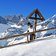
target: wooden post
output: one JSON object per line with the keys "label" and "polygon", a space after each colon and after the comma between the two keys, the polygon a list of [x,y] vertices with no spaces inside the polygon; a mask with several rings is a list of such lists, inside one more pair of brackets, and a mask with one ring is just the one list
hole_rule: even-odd
{"label": "wooden post", "polygon": [[29,42],[28,39],[28,33],[27,36],[27,44]]}
{"label": "wooden post", "polygon": [[37,19],[37,14],[35,12],[35,24],[34,22],[35,26],[35,32],[36,30],[37,21],[36,17]]}
{"label": "wooden post", "polygon": [[[27,36],[27,44],[29,42],[28,37],[28,33]],[[26,32],[29,33],[29,31]],[[29,24],[28,27],[29,29]]]}

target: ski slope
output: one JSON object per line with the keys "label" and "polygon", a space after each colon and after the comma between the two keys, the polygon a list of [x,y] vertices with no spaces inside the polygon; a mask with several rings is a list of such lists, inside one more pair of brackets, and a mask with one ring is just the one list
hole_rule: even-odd
{"label": "ski slope", "polygon": [[[39,41],[36,40],[36,41],[26,44],[23,44],[11,47],[0,49],[0,56],[56,56],[56,38],[55,39],[51,39]],[[56,37],[54,36],[48,36],[51,37]]]}

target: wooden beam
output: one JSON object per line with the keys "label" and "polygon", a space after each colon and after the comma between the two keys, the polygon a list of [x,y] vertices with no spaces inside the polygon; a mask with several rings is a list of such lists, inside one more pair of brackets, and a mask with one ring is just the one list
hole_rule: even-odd
{"label": "wooden beam", "polygon": [[22,34],[18,35],[20,34],[16,35],[10,36],[2,38],[0,38],[0,40],[3,40],[11,38],[16,38],[20,36],[24,36],[27,35],[38,32],[44,32],[42,31],[52,30],[56,29],[56,28],[48,28],[50,29],[39,30],[35,30],[37,31],[26,33]]}
{"label": "wooden beam", "polygon": [[23,42],[19,43],[6,46],[0,46],[0,49],[10,47],[21,44],[24,44],[28,42],[26,41],[27,42]]}
{"label": "wooden beam", "polygon": [[33,12],[32,12],[26,17],[29,18],[30,17],[35,13],[36,9],[34,9]]}
{"label": "wooden beam", "polygon": [[[38,9],[36,9],[26,17],[30,19],[33,14],[37,14],[40,18],[40,20],[43,20],[41,21],[46,20],[44,18]],[[35,19],[34,17],[33,19]]]}
{"label": "wooden beam", "polygon": [[40,18],[30,17],[28,18],[31,19],[36,19],[40,20]]}
{"label": "wooden beam", "polygon": [[35,12],[35,32],[36,30],[37,20],[36,17],[37,19],[37,14]]}
{"label": "wooden beam", "polygon": [[45,20],[43,16],[42,15],[39,10],[35,10],[37,11],[35,13],[39,15],[41,21],[42,19],[42,21]]}

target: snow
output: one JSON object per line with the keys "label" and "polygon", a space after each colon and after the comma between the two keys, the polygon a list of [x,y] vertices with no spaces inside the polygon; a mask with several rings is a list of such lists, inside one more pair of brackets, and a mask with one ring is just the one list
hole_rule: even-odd
{"label": "snow", "polygon": [[33,32],[33,28],[28,28],[29,32]]}
{"label": "snow", "polygon": [[56,17],[56,14],[53,14],[55,15],[51,18]]}
{"label": "snow", "polygon": [[[10,45],[23,42],[27,41],[27,37],[25,36],[21,36],[21,37],[14,39],[10,40],[12,39],[7,40],[8,42],[7,46],[8,45]],[[21,38],[22,38],[22,39],[21,40]],[[10,42],[9,43],[9,41],[10,41]]]}
{"label": "snow", "polygon": [[36,30],[38,30],[42,28],[42,26],[40,25],[36,27]]}
{"label": "snow", "polygon": [[15,23],[14,25],[11,25],[11,27],[19,28],[23,27],[21,25],[19,26],[18,27]]}
{"label": "snow", "polygon": [[4,37],[8,34],[7,29],[11,27],[9,24],[0,24],[0,38],[3,37]]}
{"label": "snow", "polygon": [[[56,37],[55,39],[45,40],[39,41],[37,40],[33,42],[26,44],[19,45],[11,47],[0,49],[0,56],[56,56],[56,44],[55,46],[56,42]],[[50,37],[52,37],[51,35]],[[54,37],[54,36],[53,35],[53,37]]]}
{"label": "snow", "polygon": [[12,27],[10,25],[4,24],[0,24],[0,33],[2,33],[6,31],[9,27]]}
{"label": "snow", "polygon": [[5,40],[0,40],[0,46],[6,46],[7,45],[7,41]]}
{"label": "snow", "polygon": [[2,38],[8,35],[8,32],[3,32],[2,34],[1,32],[0,38]]}

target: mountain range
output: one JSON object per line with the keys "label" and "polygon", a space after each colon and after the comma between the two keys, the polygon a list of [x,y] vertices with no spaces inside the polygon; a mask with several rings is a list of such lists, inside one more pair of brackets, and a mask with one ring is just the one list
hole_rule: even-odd
{"label": "mountain range", "polygon": [[[31,19],[29,20],[27,18],[21,15],[17,16],[19,15],[15,15],[13,16],[3,16],[5,17],[0,16],[0,30],[1,28],[0,33],[0,38],[2,38],[8,36],[12,36],[18,34],[26,33],[28,29],[28,24],[27,26],[28,21],[30,21],[34,26],[34,22],[33,24],[34,20]],[[52,28],[56,28],[56,13],[55,15],[49,18],[42,22],[38,22],[37,25],[36,29],[38,30]],[[47,31],[36,33],[36,38],[49,36],[52,35],[56,35],[56,30],[49,30],[51,31]],[[2,46],[7,45],[13,41],[11,40],[16,41],[14,40],[26,39],[24,38],[21,37],[13,39],[9,40],[6,40],[0,41],[0,45]],[[25,37],[25,36],[24,35],[24,37]]]}

